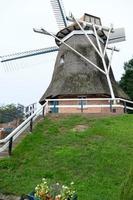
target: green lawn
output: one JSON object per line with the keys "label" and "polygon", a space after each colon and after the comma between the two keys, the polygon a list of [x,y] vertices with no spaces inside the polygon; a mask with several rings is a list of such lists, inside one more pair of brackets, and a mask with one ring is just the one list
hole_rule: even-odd
{"label": "green lawn", "polygon": [[[97,119],[92,118],[85,116],[74,115],[61,118],[52,118],[48,117],[42,122],[37,125],[32,134],[27,134],[27,136],[13,152],[13,157],[0,160],[0,193],[10,193],[18,195],[32,191],[36,185],[40,182],[43,177],[47,178],[52,183],[59,182],[64,184],[68,184],[72,181],[74,181],[76,190],[78,194],[79,200],[119,200],[121,185],[125,179],[128,172],[133,163],[133,115],[126,115]],[[76,125],[85,125],[86,129],[81,131],[77,129],[81,129]]]}

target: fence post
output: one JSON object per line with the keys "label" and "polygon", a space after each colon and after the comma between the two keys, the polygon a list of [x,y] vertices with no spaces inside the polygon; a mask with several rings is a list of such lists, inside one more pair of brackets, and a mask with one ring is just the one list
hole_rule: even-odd
{"label": "fence post", "polygon": [[9,147],[8,152],[10,157],[12,154],[12,149],[13,137],[11,137],[9,141]]}
{"label": "fence post", "polygon": [[45,116],[45,107],[43,107],[42,113],[43,119]]}
{"label": "fence post", "polygon": [[124,113],[127,113],[127,106],[125,100],[124,103]]}
{"label": "fence post", "polygon": [[30,123],[30,132],[32,132],[33,128],[33,118],[31,118]]}
{"label": "fence post", "polygon": [[111,99],[110,101],[110,112],[114,111],[113,110],[112,107],[112,103],[113,103]]}
{"label": "fence post", "polygon": [[83,114],[83,100],[81,98],[81,111]]}

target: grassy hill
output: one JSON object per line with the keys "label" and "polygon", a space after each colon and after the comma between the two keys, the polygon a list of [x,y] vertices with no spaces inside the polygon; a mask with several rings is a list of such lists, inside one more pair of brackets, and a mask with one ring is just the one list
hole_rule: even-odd
{"label": "grassy hill", "polygon": [[120,195],[121,186],[130,168],[133,164],[133,115],[114,116],[106,118],[96,119],[85,116],[76,115],[60,117],[47,117],[44,121],[39,123],[35,128],[32,134],[27,134],[27,136],[14,151],[12,157],[0,160],[0,193],[10,193],[19,195],[23,193],[30,193],[41,180],[44,177],[53,183],[60,182],[64,184],[68,184],[72,181],[74,181],[76,190],[78,194],[79,200],[118,200]]}

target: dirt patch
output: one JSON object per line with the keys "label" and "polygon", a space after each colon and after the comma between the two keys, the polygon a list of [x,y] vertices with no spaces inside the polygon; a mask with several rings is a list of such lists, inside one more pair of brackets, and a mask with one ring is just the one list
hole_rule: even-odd
{"label": "dirt patch", "polygon": [[0,194],[0,200],[20,200],[20,197],[12,195],[10,195]]}
{"label": "dirt patch", "polygon": [[48,113],[47,116],[50,120],[55,121],[57,121],[61,119],[64,119],[71,116],[73,114],[69,113],[64,114],[66,113]]}
{"label": "dirt patch", "polygon": [[68,131],[67,127],[60,127],[59,131],[60,129],[60,133],[66,133]]}
{"label": "dirt patch", "polygon": [[89,141],[94,141],[95,142],[100,141],[98,142],[105,140],[105,137],[101,135],[94,135],[89,138],[91,140]]}
{"label": "dirt patch", "polygon": [[86,128],[87,130],[89,126],[87,125],[76,125],[72,130],[72,131],[77,132],[82,132],[86,130]]}

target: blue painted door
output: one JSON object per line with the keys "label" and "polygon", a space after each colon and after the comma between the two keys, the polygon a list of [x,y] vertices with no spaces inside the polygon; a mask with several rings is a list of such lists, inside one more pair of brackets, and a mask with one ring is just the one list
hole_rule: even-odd
{"label": "blue painted door", "polygon": [[58,109],[57,105],[59,105],[58,101],[51,101],[51,105],[54,107],[51,108],[51,112],[54,113],[58,113]]}

